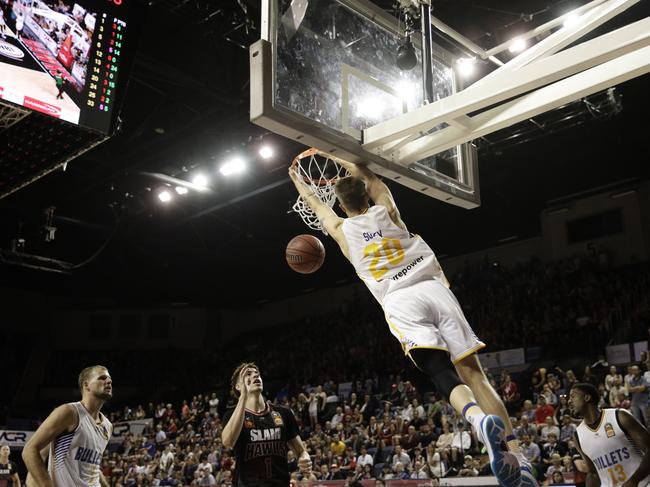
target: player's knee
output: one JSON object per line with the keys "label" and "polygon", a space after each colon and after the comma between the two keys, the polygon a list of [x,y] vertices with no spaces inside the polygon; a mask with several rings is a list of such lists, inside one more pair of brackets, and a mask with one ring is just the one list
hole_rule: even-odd
{"label": "player's knee", "polygon": [[419,369],[428,375],[431,379],[439,393],[443,394],[445,398],[449,398],[452,390],[463,383],[460,379],[447,353],[441,350],[416,349],[411,352],[411,356]]}

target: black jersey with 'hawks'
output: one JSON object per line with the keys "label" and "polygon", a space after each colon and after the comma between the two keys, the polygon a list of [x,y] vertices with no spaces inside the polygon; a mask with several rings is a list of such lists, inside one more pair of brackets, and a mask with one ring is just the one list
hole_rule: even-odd
{"label": "black jersey with 'hawks'", "polygon": [[[298,427],[293,412],[287,407],[273,405],[268,402],[265,410],[259,414],[246,409],[242,429],[234,448],[236,463],[233,486],[238,487],[255,487],[278,486],[285,487],[289,485],[290,479],[287,460],[288,442],[298,436]],[[224,426],[228,422],[234,410],[228,410],[224,418]]]}

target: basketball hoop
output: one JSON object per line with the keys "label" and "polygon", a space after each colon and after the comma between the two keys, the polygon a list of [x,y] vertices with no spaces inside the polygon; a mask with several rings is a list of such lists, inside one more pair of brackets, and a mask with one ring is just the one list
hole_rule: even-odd
{"label": "basketball hoop", "polygon": [[[316,148],[311,148],[301,153],[293,159],[290,169],[298,174],[320,200],[332,208],[337,199],[334,190],[334,186],[337,180],[348,175],[348,171],[340,165],[334,157]],[[300,195],[291,209],[298,213],[309,228],[327,233],[315,213],[303,199]]]}

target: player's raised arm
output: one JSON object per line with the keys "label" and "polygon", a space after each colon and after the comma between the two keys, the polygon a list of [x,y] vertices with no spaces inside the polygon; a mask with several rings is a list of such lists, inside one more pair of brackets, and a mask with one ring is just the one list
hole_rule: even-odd
{"label": "player's raised arm", "polygon": [[242,386],[238,389],[240,394],[237,404],[232,414],[223,429],[221,438],[223,446],[230,449],[234,448],[243,426],[245,411],[245,406],[248,395],[253,379],[248,373],[250,369],[245,367],[240,371],[238,383]]}
{"label": "player's raised arm", "polygon": [[341,228],[343,220],[327,205],[323,203],[313,191],[304,181],[298,173],[290,169],[289,175],[300,195],[314,212],[329,235],[331,235],[343,249],[344,253],[346,252],[343,248],[344,241]]}
{"label": "player's raised arm", "polygon": [[387,185],[367,167],[362,165],[352,163],[338,159],[335,160],[349,172],[351,176],[356,177],[364,181],[369,198],[376,204],[386,207],[393,222],[400,227],[405,229],[406,227],[401,217],[391,192]]}
{"label": "player's raised arm", "polygon": [[634,444],[643,451],[643,454],[641,462],[634,473],[630,477],[629,479],[622,484],[622,487],[636,487],[640,481],[647,478],[650,474],[650,432],[631,414],[625,410],[620,409],[616,411],[616,415],[622,430],[629,436]]}
{"label": "player's raised arm", "polygon": [[55,409],[40,426],[24,447],[22,457],[30,476],[38,487],[49,487],[53,485],[42,458],[40,451],[44,449],[62,433],[72,431],[77,425],[79,420],[76,412],[73,407],[66,405],[62,405]]}

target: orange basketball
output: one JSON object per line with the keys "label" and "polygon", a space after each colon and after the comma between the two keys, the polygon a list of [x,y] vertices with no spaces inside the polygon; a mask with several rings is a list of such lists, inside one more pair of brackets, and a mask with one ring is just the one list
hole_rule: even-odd
{"label": "orange basketball", "polygon": [[303,234],[295,237],[289,242],[286,248],[286,259],[289,266],[295,271],[302,274],[310,274],[316,271],[322,266],[325,256],[325,249],[321,241],[313,235]]}

